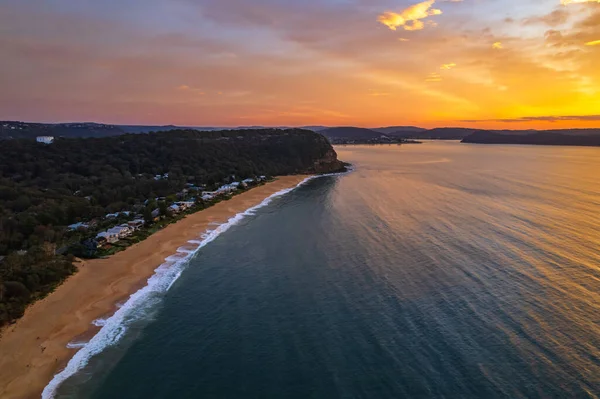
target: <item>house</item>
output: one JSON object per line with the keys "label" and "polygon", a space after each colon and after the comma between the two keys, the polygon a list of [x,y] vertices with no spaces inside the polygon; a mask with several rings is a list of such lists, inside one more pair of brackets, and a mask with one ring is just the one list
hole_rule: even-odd
{"label": "house", "polygon": [[46,144],[50,144],[54,141],[54,137],[52,136],[37,136],[36,139],[37,142],[40,143]]}
{"label": "house", "polygon": [[250,178],[246,179],[241,182],[244,183],[248,185],[249,184],[250,184],[254,182],[254,179]]}
{"label": "house", "polygon": [[134,231],[134,229],[130,227],[130,226],[126,224],[121,224],[123,225],[116,226],[108,230],[107,232],[110,233],[116,234],[119,238],[120,239],[130,236]]}
{"label": "house", "polygon": [[83,230],[87,230],[89,227],[88,223],[80,222],[73,224],[67,226],[67,230],[70,231]]}
{"label": "house", "polygon": [[169,173],[166,173],[162,175],[156,175],[154,176],[154,180],[159,181],[157,180],[168,179],[169,175]]}
{"label": "house", "polygon": [[145,223],[144,219],[134,219],[136,220],[129,221],[128,224],[129,227],[135,230],[138,230],[143,227]]}
{"label": "house", "polygon": [[224,185],[218,188],[216,191],[218,194],[225,193],[229,193],[233,191],[237,190],[240,183],[239,182],[235,182],[230,184]]}
{"label": "house", "polygon": [[108,243],[108,242],[105,236],[102,236],[98,235],[95,239],[95,240],[97,243],[97,247],[100,248]]}
{"label": "house", "polygon": [[132,213],[129,211],[124,211],[120,212],[112,213],[105,215],[105,218],[109,219],[112,218],[116,218],[120,216],[128,216]]}
{"label": "house", "polygon": [[176,202],[175,205],[177,205],[179,207],[180,211],[184,211],[194,206],[194,202],[192,201],[183,201],[179,202]]}
{"label": "house", "polygon": [[173,213],[179,213],[182,209],[177,205],[175,204],[171,204],[168,209]]}
{"label": "house", "polygon": [[98,241],[99,245],[111,244],[116,242],[120,240],[119,239],[118,233],[112,232],[109,230],[99,233],[96,237],[97,242]]}

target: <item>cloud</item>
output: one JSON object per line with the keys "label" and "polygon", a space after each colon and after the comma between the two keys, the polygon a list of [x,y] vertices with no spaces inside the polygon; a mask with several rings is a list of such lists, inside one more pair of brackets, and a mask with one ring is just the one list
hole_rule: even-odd
{"label": "cloud", "polygon": [[402,27],[404,30],[411,31],[424,29],[425,25],[422,20],[428,17],[442,14],[442,11],[438,9],[432,8],[436,0],[428,0],[409,7],[399,13],[389,11],[379,16],[378,21],[395,31],[398,27]]}
{"label": "cloud", "polygon": [[502,49],[504,48],[502,43],[500,42],[495,42],[494,44],[493,42],[492,48],[495,49]]}
{"label": "cloud", "polygon": [[442,81],[441,75],[440,75],[437,73],[432,73],[424,80],[427,82],[438,82]]}
{"label": "cloud", "polygon": [[530,116],[514,118],[498,119],[491,119],[475,120],[477,119],[462,120],[461,122],[475,123],[486,122],[520,123],[527,122],[551,122],[574,121],[588,121],[586,122],[595,121],[600,121],[600,115],[570,115],[566,116]]}
{"label": "cloud", "polygon": [[593,46],[600,45],[600,40],[594,40],[596,41],[591,41],[584,44],[588,46]]}
{"label": "cloud", "polygon": [[548,14],[542,16],[536,17],[528,18],[524,20],[525,25],[544,24],[553,27],[561,25],[567,23],[570,16],[569,12],[566,8],[562,7],[555,10]]}
{"label": "cloud", "polygon": [[443,64],[440,68],[440,69],[445,70],[449,70],[457,66],[457,64],[455,63],[449,63],[447,64]]}
{"label": "cloud", "polygon": [[600,0],[561,0],[561,4],[565,5],[572,4],[589,3],[593,3],[595,2],[600,3]]}

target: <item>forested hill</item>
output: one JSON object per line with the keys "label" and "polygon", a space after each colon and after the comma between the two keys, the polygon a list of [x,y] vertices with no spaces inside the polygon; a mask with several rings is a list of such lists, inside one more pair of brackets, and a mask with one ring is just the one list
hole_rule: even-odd
{"label": "forested hill", "polygon": [[[97,233],[142,217],[147,230],[121,246],[134,242],[151,233],[154,222],[167,224],[174,217],[168,207],[179,199],[192,202],[196,211],[206,206],[203,190],[210,191],[230,183],[240,185],[242,180],[252,183],[265,181],[263,177],[303,173],[319,173],[341,171],[344,166],[326,138],[312,131],[296,129],[284,130],[269,129],[207,132],[184,130],[147,134],[126,134],[113,137],[78,139],[59,138],[47,145],[28,139],[2,141],[0,153],[0,326],[21,316],[26,306],[49,292],[75,270],[70,253],[81,253],[82,244],[90,251],[97,251],[93,239]],[[158,216],[152,215],[155,208]]]}
{"label": "forested hill", "polygon": [[[330,144],[322,135],[306,130],[293,129],[289,130],[257,130],[202,132],[191,130],[182,130],[144,135],[129,134],[112,137],[80,139],[56,139],[53,144],[47,145],[28,140],[3,141],[0,153],[0,256],[14,250],[25,249],[41,240],[60,241],[51,237],[60,235],[61,226],[115,212],[126,210],[150,197],[170,195],[180,190],[187,184],[212,186],[228,181],[231,177],[242,178],[264,175],[272,176],[305,173],[316,173],[340,170],[343,166]],[[157,175],[169,177],[156,179]]]}

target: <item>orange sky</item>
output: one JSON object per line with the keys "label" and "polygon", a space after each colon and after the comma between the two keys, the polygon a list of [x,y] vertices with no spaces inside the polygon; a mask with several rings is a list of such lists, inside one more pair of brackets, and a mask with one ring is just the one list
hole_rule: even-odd
{"label": "orange sky", "polygon": [[270,125],[336,125],[381,126],[387,125],[450,126],[515,129],[532,128],[600,127],[600,0],[429,0],[421,2],[404,0],[218,0],[108,0],[100,2],[65,0],[8,0],[0,3],[0,75],[3,81],[0,93],[0,119],[55,122],[80,121],[138,124],[168,124],[205,126]]}

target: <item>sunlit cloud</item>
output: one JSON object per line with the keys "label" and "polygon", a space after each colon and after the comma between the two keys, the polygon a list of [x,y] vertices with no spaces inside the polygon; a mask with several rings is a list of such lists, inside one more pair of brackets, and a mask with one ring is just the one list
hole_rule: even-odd
{"label": "sunlit cloud", "polygon": [[494,119],[477,120],[475,119],[462,120],[462,122],[478,123],[481,122],[501,122],[508,123],[531,122],[550,122],[552,123],[566,121],[600,121],[600,115],[571,115],[567,116],[531,116],[514,118]]}
{"label": "sunlit cloud", "polygon": [[570,4],[587,3],[592,3],[597,2],[595,3],[600,3],[600,0],[561,0],[561,4],[566,5]]}
{"label": "sunlit cloud", "polygon": [[398,41],[403,42],[407,42],[410,40],[406,38],[399,38]]}
{"label": "sunlit cloud", "polygon": [[502,43],[500,42],[497,42],[493,43],[492,47],[495,49],[503,49],[504,47]]}
{"label": "sunlit cloud", "polygon": [[182,91],[186,91],[192,89],[187,85],[181,85],[177,87],[177,89]]}
{"label": "sunlit cloud", "polygon": [[428,75],[428,77],[424,80],[427,82],[438,82],[442,81],[441,75],[437,73],[432,73]]}
{"label": "sunlit cloud", "polygon": [[593,46],[600,45],[600,40],[595,40],[597,41],[591,41],[586,43],[585,45],[588,46]]}
{"label": "sunlit cloud", "polygon": [[449,70],[457,66],[457,64],[455,63],[449,63],[447,64],[443,64],[440,68],[440,69],[445,70]]}
{"label": "sunlit cloud", "polygon": [[432,8],[436,0],[428,0],[409,7],[399,13],[389,11],[379,16],[378,21],[387,26],[394,31],[401,27],[405,30],[409,31],[420,30],[424,28],[425,24],[422,20],[432,16],[442,14],[442,11],[438,9]]}

